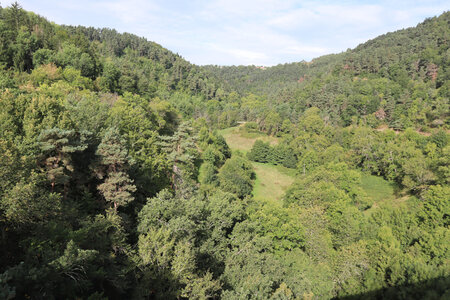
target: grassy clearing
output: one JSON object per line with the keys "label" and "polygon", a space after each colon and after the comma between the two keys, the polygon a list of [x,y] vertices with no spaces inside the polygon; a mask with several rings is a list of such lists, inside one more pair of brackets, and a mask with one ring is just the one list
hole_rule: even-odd
{"label": "grassy clearing", "polygon": [[[253,193],[255,199],[261,201],[267,201],[279,203],[287,188],[293,183],[295,176],[295,170],[286,168],[281,166],[252,162],[255,169],[256,177]],[[396,185],[387,181],[381,177],[373,175],[362,174],[361,181],[361,186],[368,196],[373,200],[373,207],[366,212],[369,213],[378,207],[383,204],[391,204],[395,206],[400,205],[409,199],[409,196],[399,195]],[[245,153],[250,151],[255,141],[260,140],[274,144],[278,144],[278,138],[265,135],[264,133],[252,132],[250,133],[240,130],[241,125],[221,130],[219,132],[226,140],[233,152],[238,150]]]}
{"label": "grassy clearing", "polygon": [[[256,200],[263,201],[267,201],[279,203],[286,189],[294,182],[295,170],[286,168],[282,166],[276,166],[267,164],[252,162],[256,174],[256,178],[254,186],[253,195]],[[253,145],[256,140],[262,140],[265,142],[269,142],[273,145],[278,143],[278,138],[269,136],[263,133],[251,133],[240,131],[240,126],[236,126],[218,131],[226,140],[231,149],[234,151],[238,150],[245,153],[245,152],[250,151]]]}
{"label": "grassy clearing", "polygon": [[395,185],[387,181],[383,178],[378,176],[372,175],[363,174],[361,178],[362,183],[362,187],[368,196],[371,197],[374,202],[377,203],[384,201],[393,200],[395,199]]}
{"label": "grassy clearing", "polygon": [[384,205],[388,205],[394,207],[398,207],[402,205],[411,199],[411,195],[403,194],[395,184],[390,182],[379,176],[372,175],[362,174],[361,179],[362,183],[361,186],[366,193],[373,201],[373,206],[365,212],[368,214],[372,213],[376,209]]}
{"label": "grassy clearing", "polygon": [[275,137],[269,136],[263,133],[250,133],[244,132],[239,130],[241,126],[232,127],[218,131],[226,140],[228,144],[232,150],[238,150],[242,152],[246,152],[250,151],[253,145],[256,140],[261,140],[265,142],[269,142],[273,145],[278,143],[278,139]]}
{"label": "grassy clearing", "polygon": [[295,170],[290,169],[280,166],[276,166],[267,164],[252,162],[254,167],[256,175],[256,179],[253,192],[253,195],[256,200],[265,201],[270,201],[279,202],[284,194],[285,190],[293,183]]}

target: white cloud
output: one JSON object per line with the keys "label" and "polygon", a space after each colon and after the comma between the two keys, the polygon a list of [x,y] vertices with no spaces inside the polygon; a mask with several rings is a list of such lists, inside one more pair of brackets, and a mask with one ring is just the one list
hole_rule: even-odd
{"label": "white cloud", "polygon": [[218,51],[221,51],[230,54],[236,58],[240,61],[244,61],[247,64],[256,64],[261,61],[263,61],[268,59],[267,55],[261,52],[250,51],[237,48],[232,48],[230,49],[218,49]]}
{"label": "white cloud", "polygon": [[302,26],[306,25],[310,26],[318,19],[318,15],[310,9],[301,8],[295,10],[286,12],[278,15],[268,21],[268,24],[277,27],[284,29],[290,29],[294,27]]}
{"label": "white cloud", "polygon": [[383,21],[383,8],[376,5],[360,5],[356,6],[340,5],[321,5],[323,6],[318,6],[296,9],[279,15],[268,21],[268,24],[281,29],[290,30],[298,29],[303,30],[306,28],[333,28],[345,26],[352,26],[356,28],[372,26],[379,26]]}
{"label": "white cloud", "polygon": [[278,11],[290,9],[295,3],[295,1],[287,0],[282,1],[276,0],[212,0],[205,5],[201,11],[201,15],[208,17],[231,17],[229,16],[249,18],[247,17],[257,18],[269,16]]}
{"label": "white cloud", "polygon": [[330,53],[330,51],[328,48],[312,46],[290,46],[280,50],[281,53],[293,54],[297,54],[296,55],[302,54],[309,57],[313,56],[318,56]]}
{"label": "white cloud", "polygon": [[106,10],[110,12],[113,16],[119,18],[122,22],[127,23],[132,23],[138,21],[138,22],[152,17],[153,11],[159,10],[159,7],[155,4],[149,1],[137,0],[123,0],[119,1],[92,2],[93,9],[102,10]]}
{"label": "white cloud", "polygon": [[[338,30],[351,28],[355,32],[363,31],[367,28],[376,27],[382,23],[382,9],[377,5],[322,5],[303,3],[301,8],[296,1],[260,1],[218,0],[206,5],[199,15],[209,22],[213,22],[214,18],[225,21],[226,25],[222,26],[221,31],[215,34],[213,39],[217,49],[225,49],[231,47],[235,49],[241,49],[242,53],[265,53],[265,57],[260,56],[257,64],[271,65],[286,61],[276,58],[289,56],[288,61],[299,61],[304,59],[308,60],[321,55],[346,49],[339,46],[336,38],[361,41],[356,37],[344,33],[344,36],[337,36],[337,32],[333,37],[325,36],[326,30]],[[239,54],[238,64],[248,62],[248,57]],[[254,56],[252,62],[258,57]],[[316,30],[316,35],[312,34]]]}

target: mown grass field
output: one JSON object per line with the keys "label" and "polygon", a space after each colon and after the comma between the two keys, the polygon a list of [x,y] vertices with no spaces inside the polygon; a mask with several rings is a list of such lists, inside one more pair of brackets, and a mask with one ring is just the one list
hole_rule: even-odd
{"label": "mown grass field", "polygon": [[254,167],[256,175],[256,179],[253,192],[253,195],[256,200],[267,201],[274,201],[278,203],[282,203],[280,201],[286,189],[292,184],[294,180],[295,170],[286,168],[285,167],[253,162]]}
{"label": "mown grass field", "polygon": [[221,130],[219,132],[226,140],[228,144],[232,150],[238,150],[242,152],[246,152],[250,151],[253,145],[256,140],[261,140],[265,142],[269,142],[273,145],[278,143],[278,139],[275,137],[269,136],[263,133],[248,133],[240,131],[240,126],[236,126]]}
{"label": "mown grass field", "polygon": [[370,214],[375,210],[381,206],[388,205],[388,206],[397,207],[412,199],[410,195],[402,193],[399,189],[395,184],[390,182],[379,176],[364,174],[362,174],[361,179],[361,186],[365,192],[371,199],[373,203],[372,207],[365,212],[368,214]]}
{"label": "mown grass field", "polygon": [[[286,168],[282,166],[274,166],[274,165],[252,162],[256,174],[256,178],[254,186],[253,195],[256,200],[263,201],[268,201],[280,203],[280,201],[286,189],[294,182],[295,170]],[[238,150],[244,153],[250,151],[253,145],[256,140],[262,140],[266,142],[270,142],[272,145],[278,143],[278,139],[275,137],[269,136],[263,133],[248,133],[239,130],[241,126],[237,126],[218,131],[226,140],[231,149],[234,151]]]}

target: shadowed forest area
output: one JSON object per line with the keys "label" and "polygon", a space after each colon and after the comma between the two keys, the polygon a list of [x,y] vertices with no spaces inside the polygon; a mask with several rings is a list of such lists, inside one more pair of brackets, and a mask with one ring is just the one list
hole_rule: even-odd
{"label": "shadowed forest area", "polygon": [[445,299],[449,297],[448,287],[450,283],[450,279],[447,277],[439,277],[441,278],[436,278],[423,282],[412,285],[408,285],[397,287],[392,287],[385,289],[377,290],[365,293],[337,298],[336,299],[350,300],[357,299]]}

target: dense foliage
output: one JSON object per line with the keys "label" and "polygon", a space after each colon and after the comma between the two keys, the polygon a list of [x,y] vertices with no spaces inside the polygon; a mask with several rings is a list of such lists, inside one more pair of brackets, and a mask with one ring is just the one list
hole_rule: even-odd
{"label": "dense foliage", "polygon": [[268,68],[252,66],[207,66],[207,70],[218,77],[227,91],[237,91],[241,97],[230,97],[225,105],[221,105],[222,112],[218,112],[219,126],[228,126],[227,120],[222,120],[221,115],[233,116],[241,120],[256,121],[261,129],[270,133],[276,133],[289,128],[289,122],[296,123],[299,115],[309,107],[318,107],[321,111],[321,116],[334,125],[364,124],[373,128],[383,125],[396,129],[405,129],[412,126],[428,132],[431,128],[449,126],[449,79],[450,73],[449,40],[450,32],[449,25],[450,13],[446,12],[440,16],[429,19],[415,27],[383,35],[360,45],[356,48],[339,54],[320,57],[311,61],[280,65]]}
{"label": "dense foliage", "polygon": [[[110,30],[56,25],[16,5],[0,9],[0,282],[0,299],[313,299],[348,298],[444,299],[450,297],[450,217],[449,68],[449,13],[425,21],[417,27],[382,36],[345,53],[323,57],[316,60],[262,69],[255,67],[198,67],[145,38]],[[295,180],[280,201],[258,201],[252,196],[258,180],[254,162],[282,166],[296,170]],[[246,154],[231,149],[216,129],[233,125],[243,120],[242,132],[278,136],[276,145],[257,140]],[[371,174],[395,188],[395,195],[382,201],[362,187],[362,180]]]}

